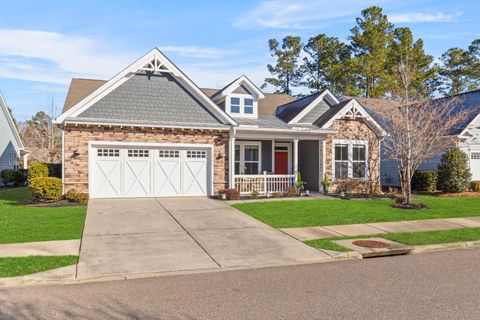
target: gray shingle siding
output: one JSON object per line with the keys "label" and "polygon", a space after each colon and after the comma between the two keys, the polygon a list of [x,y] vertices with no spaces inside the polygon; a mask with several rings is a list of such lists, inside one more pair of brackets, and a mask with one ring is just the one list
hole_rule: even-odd
{"label": "gray shingle siding", "polygon": [[221,122],[205,108],[205,106],[189,93],[170,75],[157,75],[149,76],[142,74],[136,74],[131,78],[79,115],[78,117],[91,118],[137,120],[139,121],[143,120],[171,122],[180,122],[209,123],[216,124]]}
{"label": "gray shingle siding", "polygon": [[298,121],[301,123],[307,123],[312,124],[318,119],[325,113],[329,110],[331,109],[331,105],[325,100],[322,100],[309,112]]}
{"label": "gray shingle siding", "polygon": [[272,172],[272,141],[270,140],[266,140],[262,141],[262,171]]}
{"label": "gray shingle siding", "polygon": [[301,174],[303,181],[307,183],[305,187],[308,190],[315,191],[319,191],[320,173],[320,160],[319,141],[313,140],[301,140],[298,144],[298,157],[299,161],[298,168]]}

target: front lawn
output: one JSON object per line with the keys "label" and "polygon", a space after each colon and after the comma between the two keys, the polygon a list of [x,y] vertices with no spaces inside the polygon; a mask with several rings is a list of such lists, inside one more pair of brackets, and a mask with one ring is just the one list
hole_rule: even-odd
{"label": "front lawn", "polygon": [[21,276],[24,275],[36,273],[67,266],[77,263],[78,257],[76,256],[29,256],[27,257],[12,257],[0,258],[0,278]]}
{"label": "front lawn", "polygon": [[32,207],[21,204],[24,200],[31,198],[28,188],[13,188],[11,189],[0,189],[0,244],[9,243],[31,242],[40,241],[77,239],[81,237],[86,210],[86,206],[62,207]]}
{"label": "front lawn", "polygon": [[322,199],[298,201],[278,201],[243,203],[232,205],[236,208],[250,215],[259,220],[276,228],[301,227],[381,222],[459,217],[480,216],[480,197],[464,198],[443,198],[431,196],[417,196],[417,200],[427,205],[430,209],[420,210],[411,210],[392,208],[393,200],[388,199],[376,200],[344,200]]}
{"label": "front lawn", "polygon": [[424,245],[473,241],[480,240],[480,228],[464,228],[460,229],[444,230],[434,231],[416,232],[383,234],[348,237],[344,237],[321,239],[305,241],[305,243],[315,248],[345,252],[352,250],[336,244],[333,240],[349,239],[370,238],[374,237],[378,238],[382,238],[394,241],[413,246],[418,245]]}

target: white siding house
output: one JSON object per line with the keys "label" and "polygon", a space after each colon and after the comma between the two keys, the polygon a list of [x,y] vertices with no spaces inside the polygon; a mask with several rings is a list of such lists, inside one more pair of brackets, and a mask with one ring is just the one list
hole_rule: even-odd
{"label": "white siding house", "polygon": [[25,150],[16,127],[11,116],[2,94],[0,93],[0,172],[4,169],[12,169],[17,170],[20,168],[20,164],[23,156],[24,166],[26,169],[26,159],[28,154]]}

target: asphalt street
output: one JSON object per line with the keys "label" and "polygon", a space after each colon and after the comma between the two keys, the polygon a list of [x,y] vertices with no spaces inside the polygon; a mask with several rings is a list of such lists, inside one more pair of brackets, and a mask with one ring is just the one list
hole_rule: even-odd
{"label": "asphalt street", "polygon": [[69,285],[34,286],[18,288],[0,289],[0,319],[60,319],[73,318],[96,319],[308,319],[480,319],[480,249],[470,249],[404,256],[304,265],[174,276]]}

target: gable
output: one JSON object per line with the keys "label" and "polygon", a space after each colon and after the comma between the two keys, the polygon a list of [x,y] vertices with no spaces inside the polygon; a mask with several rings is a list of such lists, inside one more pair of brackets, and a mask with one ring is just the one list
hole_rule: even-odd
{"label": "gable", "polygon": [[331,109],[332,105],[327,101],[323,99],[317,103],[313,109],[302,117],[298,122],[299,123],[305,123],[312,124],[326,112]]}
{"label": "gable", "polygon": [[16,156],[20,156],[20,150],[24,148],[24,147],[9,111],[0,91],[0,168],[10,165],[10,154],[16,154]]}
{"label": "gable", "polygon": [[240,85],[239,87],[235,89],[232,93],[239,94],[253,95],[254,94],[250,92],[244,85]]}
{"label": "gable", "polygon": [[175,122],[186,122],[216,124],[220,122],[215,116],[208,111],[201,103],[179,84],[177,80],[169,74],[149,75],[143,73],[133,75],[131,78],[109,93],[78,116],[83,118],[104,119]]}

